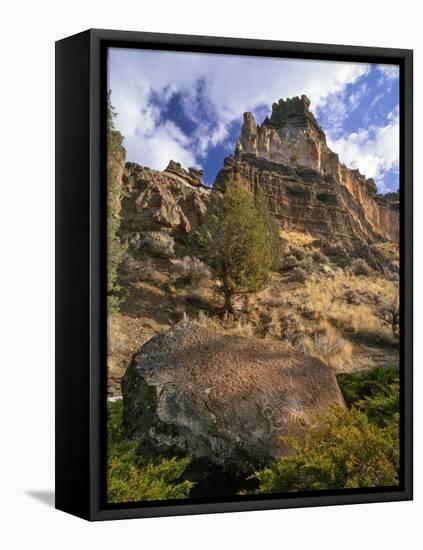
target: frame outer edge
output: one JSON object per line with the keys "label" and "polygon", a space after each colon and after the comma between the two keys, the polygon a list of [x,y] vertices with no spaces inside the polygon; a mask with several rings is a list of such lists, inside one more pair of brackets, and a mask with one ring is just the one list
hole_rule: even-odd
{"label": "frame outer edge", "polygon": [[402,168],[404,172],[406,192],[402,216],[406,212],[408,217],[404,221],[406,241],[406,281],[411,283],[406,295],[406,314],[410,315],[408,328],[412,329],[412,172],[412,50],[281,42],[259,40],[159,34],[91,29],[89,35],[89,181],[89,385],[88,421],[89,425],[89,461],[86,465],[89,471],[88,491],[89,497],[89,510],[87,514],[75,514],[90,520],[101,520],[239,511],[247,511],[286,508],[408,500],[412,497],[412,334],[406,334],[406,349],[403,360],[408,364],[405,391],[409,398],[404,410],[407,424],[405,455],[405,490],[389,492],[360,493],[284,497],[262,500],[207,502],[203,504],[190,503],[173,505],[167,504],[154,506],[136,505],[119,508],[102,508],[101,482],[102,478],[101,433],[104,395],[102,394],[104,369],[101,352],[102,300],[100,278],[100,269],[102,265],[100,225],[101,219],[101,188],[104,183],[102,179],[101,162],[100,56],[101,44],[109,40],[148,43],[152,49],[155,44],[193,48],[202,47],[214,49],[219,53],[226,48],[243,51],[245,55],[253,55],[250,50],[255,50],[258,55],[269,55],[269,51],[273,49],[273,55],[297,52],[304,56],[339,58],[343,57],[356,58],[376,56],[384,63],[394,59],[403,66],[405,77],[405,105],[402,114],[406,126],[403,135],[404,156]]}
{"label": "frame outer edge", "polygon": [[55,390],[55,450],[56,508],[85,519],[89,518],[89,456],[90,422],[89,411],[90,393],[88,372],[89,326],[88,309],[89,305],[88,280],[89,258],[89,212],[88,193],[90,160],[88,147],[89,133],[88,121],[89,109],[88,101],[89,69],[88,32],[56,42],[56,98],[55,102],[56,116],[55,220],[56,226],[56,290],[55,305],[56,313]]}

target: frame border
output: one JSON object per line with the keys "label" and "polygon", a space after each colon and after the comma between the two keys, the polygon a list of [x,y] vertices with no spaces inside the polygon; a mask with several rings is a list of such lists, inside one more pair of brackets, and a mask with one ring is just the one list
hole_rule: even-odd
{"label": "frame border", "polygon": [[[92,29],[56,43],[56,184],[57,278],[65,284],[58,284],[56,302],[57,344],[56,371],[56,507],[89,520],[100,520],[275,509],[411,500],[413,496],[412,485],[412,432],[413,395],[412,390],[413,323],[412,310],[412,242],[413,82],[413,50],[287,42],[247,39],[197,36]],[[133,503],[113,505],[105,503],[104,482],[105,438],[107,367],[105,352],[106,307],[105,300],[106,245],[105,136],[107,76],[107,62],[105,53],[108,47],[120,47],[205,53],[393,64],[400,65],[400,216],[401,368],[400,398],[401,406],[401,479],[399,489],[384,488],[330,491],[304,494],[294,493],[285,496],[271,495],[234,499]],[[81,221],[89,225],[76,240],[73,234],[73,253],[89,257],[88,265],[81,271],[85,292],[80,294],[70,289],[73,272],[66,273],[70,266],[59,250],[71,245],[70,219],[64,212],[63,201],[75,203],[75,212],[82,208]],[[69,178],[63,171],[71,161],[68,150],[77,126],[83,138],[72,161],[78,168],[80,194],[72,198],[62,192]],[[84,319],[84,330],[77,340],[66,337],[63,331],[70,328],[70,323],[81,323],[81,315]],[[80,383],[74,390],[82,393],[78,405],[69,399],[69,383],[75,383],[76,378]],[[83,345],[74,352],[79,360],[77,367],[63,351],[78,342]],[[84,95],[70,105],[68,86],[83,89]],[[64,298],[65,292],[76,304],[67,322]],[[68,72],[62,66],[66,50],[69,64]],[[89,297],[89,315],[84,303]],[[75,418],[76,408],[82,408]],[[71,464],[73,475],[68,477]]]}

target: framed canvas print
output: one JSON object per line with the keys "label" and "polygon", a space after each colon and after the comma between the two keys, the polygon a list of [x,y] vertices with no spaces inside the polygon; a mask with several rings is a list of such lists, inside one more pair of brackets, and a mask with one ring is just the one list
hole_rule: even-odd
{"label": "framed canvas print", "polygon": [[412,51],[406,50],[96,30],[87,31],[56,43],[56,508],[92,520],[406,500],[412,499]]}

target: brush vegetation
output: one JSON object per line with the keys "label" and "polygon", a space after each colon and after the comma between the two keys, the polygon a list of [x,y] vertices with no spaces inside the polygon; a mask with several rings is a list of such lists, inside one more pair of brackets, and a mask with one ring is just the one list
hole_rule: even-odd
{"label": "brush vegetation", "polygon": [[399,479],[399,369],[377,369],[356,374],[345,374],[337,378],[349,409],[345,410],[338,408],[333,409],[333,413],[326,418],[322,418],[317,426],[306,428],[303,438],[287,437],[282,439],[291,453],[282,457],[269,467],[255,473],[253,477],[259,482],[258,493],[323,490],[345,488],[398,486]]}
{"label": "brush vegetation", "polygon": [[191,481],[180,479],[191,462],[185,458],[173,458],[169,459],[157,457],[154,461],[145,460],[137,451],[138,441],[125,439],[122,421],[122,401],[108,404],[108,457],[107,480],[108,501],[112,503],[175,499],[187,498],[193,485]]}
{"label": "brush vegetation", "polygon": [[223,193],[216,190],[212,193],[210,202],[205,219],[197,235],[197,239],[203,259],[210,267],[219,283],[219,289],[223,296],[226,311],[234,312],[233,298],[237,295],[261,290],[269,283],[271,273],[278,262],[280,243],[277,225],[273,217],[269,212],[265,198],[259,194],[254,198],[242,185],[229,184]]}

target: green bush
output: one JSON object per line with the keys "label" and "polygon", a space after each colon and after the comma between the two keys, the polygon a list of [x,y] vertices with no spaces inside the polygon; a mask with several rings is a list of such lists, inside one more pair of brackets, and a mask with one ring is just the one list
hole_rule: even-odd
{"label": "green bush", "polygon": [[378,368],[358,373],[338,375],[338,381],[349,410],[334,409],[333,414],[322,420],[318,427],[309,427],[302,439],[287,437],[283,439],[288,448],[288,454],[281,457],[269,467],[258,472],[254,476],[259,482],[258,493],[366,487],[394,486],[398,484],[399,454],[399,370],[395,368]]}
{"label": "green bush", "polygon": [[156,462],[141,460],[136,451],[137,443],[129,443],[122,447],[119,454],[112,454],[108,460],[108,502],[129,502],[149,500],[159,500],[187,498],[194,483],[188,481],[180,481],[181,476],[189,464],[189,459],[161,459]]}
{"label": "green bush", "polygon": [[303,440],[287,436],[283,440],[293,453],[281,457],[269,467],[257,472],[254,476],[259,482],[259,489],[254,492],[265,493],[367,487],[397,486],[398,482],[399,452],[399,441],[398,424],[394,422],[383,428],[371,422],[365,414],[357,409],[345,410],[339,408],[334,410],[332,415],[323,420],[319,427],[306,430]]}
{"label": "green bush", "polygon": [[180,479],[190,462],[187,458],[179,459],[175,458],[167,459],[159,457],[153,461],[147,461],[136,451],[140,443],[135,440],[131,441],[125,440],[122,422],[123,405],[122,400],[108,404],[107,414],[108,444],[108,461],[107,482],[108,502],[127,502],[187,498],[193,485],[190,481]]}
{"label": "green bush", "polygon": [[109,453],[116,446],[118,446],[123,443],[125,443],[125,439],[123,427],[123,400],[107,403],[107,427],[108,443]]}
{"label": "green bush", "polygon": [[238,294],[258,291],[264,288],[270,280],[271,271],[279,265],[280,241],[276,221],[268,209],[265,198],[260,194],[254,196],[241,185],[230,182],[223,193],[217,190],[212,192],[209,206],[203,223],[197,235],[197,241],[203,258],[214,273],[220,284],[219,289],[223,294],[226,310],[233,313],[233,297]]}
{"label": "green bush", "polygon": [[349,407],[353,406],[363,412],[366,413],[370,420],[382,427],[398,421],[399,409],[399,370],[396,368],[377,368],[359,373],[338,375],[338,383],[344,396],[346,402]]}

